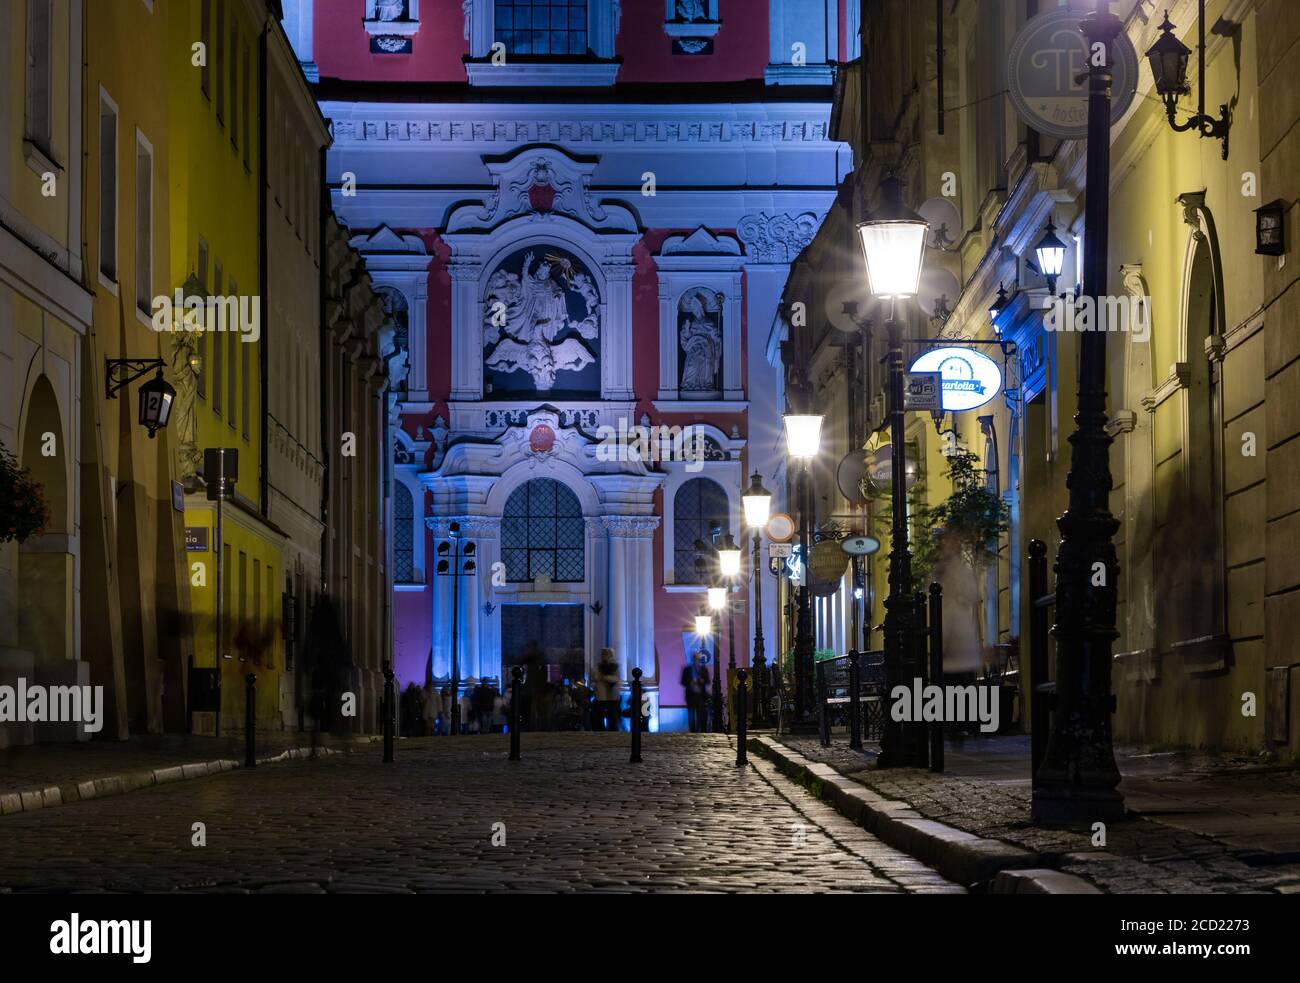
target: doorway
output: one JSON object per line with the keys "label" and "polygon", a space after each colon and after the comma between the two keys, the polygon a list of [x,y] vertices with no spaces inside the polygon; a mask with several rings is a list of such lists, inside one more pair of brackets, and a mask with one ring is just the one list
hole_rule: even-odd
{"label": "doorway", "polygon": [[530,655],[538,654],[547,681],[558,682],[567,679],[573,682],[586,679],[585,629],[584,606],[580,603],[556,603],[552,604],[507,604],[502,607],[501,661],[503,685],[508,685],[510,669],[516,665],[524,665]]}

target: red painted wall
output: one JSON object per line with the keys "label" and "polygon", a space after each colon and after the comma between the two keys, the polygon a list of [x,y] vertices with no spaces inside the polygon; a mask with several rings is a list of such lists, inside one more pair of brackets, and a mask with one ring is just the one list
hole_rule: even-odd
{"label": "red painted wall", "polygon": [[618,78],[619,83],[672,82],[687,86],[694,82],[722,82],[761,79],[769,59],[769,29],[768,0],[721,0],[719,7],[720,28],[714,39],[714,53],[710,55],[673,55],[672,40],[663,30],[665,6],[661,0],[625,0],[616,47],[624,62]]}
{"label": "red painted wall", "polygon": [[393,81],[464,82],[466,77],[461,58],[468,53],[468,43],[464,38],[461,0],[420,0],[420,28],[413,40],[412,53],[408,55],[371,54],[370,37],[363,25],[364,4],[357,0],[316,0],[313,15],[313,55],[321,76],[352,80]]}

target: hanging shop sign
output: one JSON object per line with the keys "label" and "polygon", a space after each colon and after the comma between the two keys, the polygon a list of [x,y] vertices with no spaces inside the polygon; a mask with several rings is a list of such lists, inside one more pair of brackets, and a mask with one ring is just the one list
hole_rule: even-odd
{"label": "hanging shop sign", "polygon": [[941,388],[942,376],[938,371],[931,372],[912,372],[904,373],[904,411],[928,411],[937,412],[943,409]]}
{"label": "hanging shop sign", "polygon": [[[1064,7],[1055,7],[1029,19],[1017,34],[1009,50],[1007,65],[1007,85],[1012,102],[1021,119],[1038,132],[1064,140],[1086,138],[1088,122],[1088,75],[1093,55],[1079,25],[1086,11]],[[1134,100],[1138,75],[1137,51],[1122,31],[1111,44],[1111,123],[1122,118]]]}
{"label": "hanging shop sign", "polygon": [[941,387],[942,410],[949,412],[960,412],[981,406],[993,399],[1001,389],[1002,381],[1001,370],[995,361],[982,353],[963,347],[944,347],[925,352],[910,365],[910,372],[939,372],[942,378]]}
{"label": "hanging shop sign", "polygon": [[880,542],[876,538],[865,535],[854,535],[841,541],[840,547],[843,552],[851,556],[865,556],[875,554],[880,548]]}

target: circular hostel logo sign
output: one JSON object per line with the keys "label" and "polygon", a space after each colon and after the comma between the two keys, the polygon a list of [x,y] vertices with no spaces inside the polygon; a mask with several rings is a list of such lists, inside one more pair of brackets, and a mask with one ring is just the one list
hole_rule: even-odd
{"label": "circular hostel logo sign", "polygon": [[[1009,94],[1021,120],[1039,132],[1062,139],[1079,139],[1087,136],[1088,73],[1090,66],[1089,44],[1079,28],[1084,12],[1067,8],[1056,8],[1030,18],[1016,35],[1008,54],[1007,73]],[[1122,117],[1135,98],[1138,73],[1137,53],[1125,34],[1120,33],[1111,44],[1112,76],[1112,123]]]}
{"label": "circular hostel logo sign", "polygon": [[939,372],[941,377],[941,397],[943,410],[950,412],[958,412],[979,407],[993,399],[1001,388],[1002,380],[1001,370],[993,359],[978,352],[959,347],[946,347],[925,352],[912,363],[909,372]]}

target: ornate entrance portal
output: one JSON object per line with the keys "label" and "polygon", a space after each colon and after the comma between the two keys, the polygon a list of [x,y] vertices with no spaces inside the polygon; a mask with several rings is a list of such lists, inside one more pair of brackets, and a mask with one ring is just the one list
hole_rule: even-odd
{"label": "ornate entrance portal", "polygon": [[540,660],[540,664],[546,667],[545,675],[546,681],[555,682],[567,679],[571,682],[586,680],[584,605],[580,604],[521,604],[502,605],[501,676],[508,686],[511,666],[527,664],[530,659]]}

